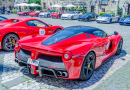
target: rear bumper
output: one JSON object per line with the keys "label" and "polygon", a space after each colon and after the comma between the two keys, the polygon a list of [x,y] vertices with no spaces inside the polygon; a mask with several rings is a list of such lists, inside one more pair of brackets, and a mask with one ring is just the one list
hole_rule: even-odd
{"label": "rear bumper", "polygon": [[[57,58],[53,59],[56,61],[51,61],[44,59],[46,60],[42,59],[38,59],[40,58],[36,59],[39,61],[39,65],[37,66],[33,66],[31,67],[36,67],[34,68],[29,68],[31,73],[34,74],[39,74],[39,76],[47,75],[48,76],[52,76],[56,78],[72,79],[78,79],[80,77],[80,73],[82,65],[84,58],[85,57],[72,56],[72,59],[67,61],[65,61],[62,57],[62,61],[58,61],[58,59]],[[27,54],[29,53],[25,54],[24,52],[20,52],[20,51],[16,53],[16,61],[26,64],[26,66],[30,66],[30,65],[27,64],[28,58],[31,58],[31,55]],[[61,75],[59,74],[60,72],[61,74]]]}

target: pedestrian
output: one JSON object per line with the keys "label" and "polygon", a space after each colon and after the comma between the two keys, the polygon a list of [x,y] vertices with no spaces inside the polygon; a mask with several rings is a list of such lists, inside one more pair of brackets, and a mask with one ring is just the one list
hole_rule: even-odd
{"label": "pedestrian", "polygon": [[58,12],[59,18],[61,18],[61,12],[60,8]]}
{"label": "pedestrian", "polygon": [[7,11],[8,16],[10,12],[10,8],[8,6]]}

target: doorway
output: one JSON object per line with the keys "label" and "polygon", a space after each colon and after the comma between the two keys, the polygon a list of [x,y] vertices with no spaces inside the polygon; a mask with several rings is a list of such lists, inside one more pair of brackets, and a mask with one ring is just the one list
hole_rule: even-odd
{"label": "doorway", "polygon": [[94,12],[94,6],[91,6],[91,12]]}
{"label": "doorway", "polygon": [[128,4],[128,14],[130,14],[130,4]]}

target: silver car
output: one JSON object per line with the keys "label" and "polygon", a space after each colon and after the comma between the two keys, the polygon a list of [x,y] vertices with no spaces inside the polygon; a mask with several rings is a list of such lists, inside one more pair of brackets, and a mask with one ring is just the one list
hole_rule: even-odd
{"label": "silver car", "polygon": [[96,22],[99,23],[106,23],[119,22],[119,18],[120,20],[119,16],[115,16],[112,14],[105,14],[102,16],[97,17]]}
{"label": "silver car", "polygon": [[68,12],[64,14],[62,14],[61,19],[62,20],[66,20],[64,19],[68,20],[66,19],[72,20],[76,19],[75,20],[77,19],[79,15],[81,15],[83,14],[79,11],[70,11],[72,12]]}

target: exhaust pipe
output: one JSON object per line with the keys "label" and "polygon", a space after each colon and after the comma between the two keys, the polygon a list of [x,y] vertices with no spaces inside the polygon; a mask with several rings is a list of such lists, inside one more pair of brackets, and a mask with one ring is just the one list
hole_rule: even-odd
{"label": "exhaust pipe", "polygon": [[63,72],[62,75],[63,77],[67,77],[68,76],[67,72]]}
{"label": "exhaust pipe", "polygon": [[60,71],[58,71],[57,74],[58,76],[62,76],[62,72]]}

